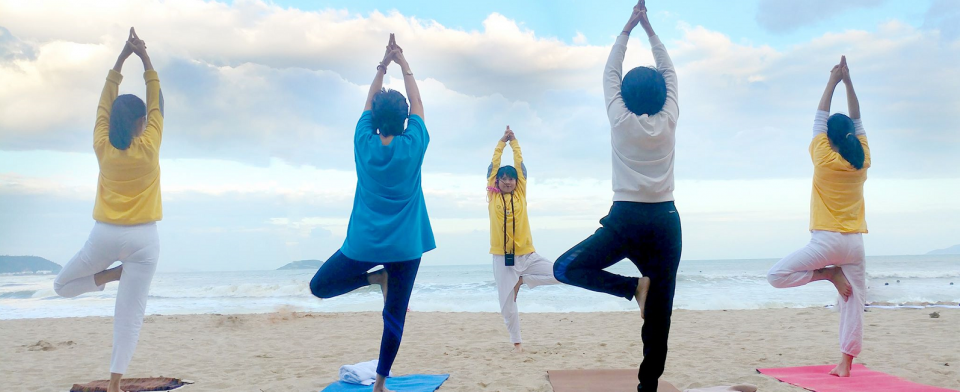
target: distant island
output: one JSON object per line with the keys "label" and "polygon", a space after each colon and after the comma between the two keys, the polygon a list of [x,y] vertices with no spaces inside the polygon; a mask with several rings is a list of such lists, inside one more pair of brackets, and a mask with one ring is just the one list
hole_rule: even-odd
{"label": "distant island", "polygon": [[301,260],[289,263],[277,269],[278,270],[285,270],[308,269],[318,269],[325,262],[321,260]]}
{"label": "distant island", "polygon": [[943,249],[940,249],[928,252],[927,255],[960,255],[960,244]]}
{"label": "distant island", "polygon": [[0,274],[27,274],[50,273],[59,273],[62,268],[60,265],[44,258],[35,256],[0,256]]}

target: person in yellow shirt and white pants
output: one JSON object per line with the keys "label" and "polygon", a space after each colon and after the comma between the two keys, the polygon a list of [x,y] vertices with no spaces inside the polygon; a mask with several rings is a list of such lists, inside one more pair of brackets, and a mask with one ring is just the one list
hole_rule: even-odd
{"label": "person in yellow shirt and white pants", "polygon": [[[54,290],[62,297],[75,297],[84,293],[104,290],[106,283],[120,280],[115,307],[113,349],[110,369],[111,375],[108,392],[120,392],[120,381],[131,360],[137,344],[143,320],[150,285],[157,266],[160,249],[156,222],[162,219],[159,155],[163,126],[163,100],[158,77],[146,52],[146,45],[131,28],[129,37],[113,69],[109,71],[101,96],[96,117],[93,146],[99,162],[100,173],[93,216],[96,222],[84,246],[62,269],[54,281]],[[133,53],[143,61],[147,97],[146,105],[140,98],[129,94],[118,96],[122,64]],[[121,261],[121,266],[108,269],[115,261]]]}
{"label": "person in yellow shirt and white pants", "polygon": [[[860,115],[859,103],[851,81],[845,57],[841,57],[841,62],[832,69],[829,81],[819,105],[814,124],[810,152],[814,167],[810,228],[812,238],[808,245],[780,260],[768,271],[768,281],[776,288],[794,287],[820,280],[827,280],[833,283],[841,297],[839,304],[841,361],[829,374],[848,378],[853,359],[861,352],[863,333],[863,315],[866,295],[865,256],[862,234],[867,233],[863,192],[863,188],[871,162],[870,152]],[[830,116],[829,112],[834,90],[841,81],[845,84],[850,116],[838,113]]]}
{"label": "person in yellow shirt and white pants", "polygon": [[[541,285],[559,284],[553,273],[553,262],[536,253],[533,245],[527,213],[526,192],[526,170],[519,145],[512,130],[508,126],[497,146],[487,173],[487,196],[490,221],[491,245],[490,252],[493,257],[493,266],[501,312],[514,347],[513,352],[518,353],[523,351],[517,302],[517,296],[521,285],[525,284],[531,288]],[[514,163],[520,170],[512,166],[500,167],[501,156],[508,141],[514,153]]]}

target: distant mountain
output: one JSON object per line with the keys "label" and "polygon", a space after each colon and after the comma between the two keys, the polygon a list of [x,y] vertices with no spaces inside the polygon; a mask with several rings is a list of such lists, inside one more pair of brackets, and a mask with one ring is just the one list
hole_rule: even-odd
{"label": "distant mountain", "polygon": [[325,262],[321,260],[301,260],[289,263],[277,269],[279,270],[283,270],[306,269],[318,269]]}
{"label": "distant mountain", "polygon": [[15,273],[19,274],[44,273],[58,273],[62,268],[60,265],[41,257],[33,256],[0,256],[0,273]]}
{"label": "distant mountain", "polygon": [[931,251],[926,254],[930,255],[960,255],[960,244],[946,248],[932,251]]}

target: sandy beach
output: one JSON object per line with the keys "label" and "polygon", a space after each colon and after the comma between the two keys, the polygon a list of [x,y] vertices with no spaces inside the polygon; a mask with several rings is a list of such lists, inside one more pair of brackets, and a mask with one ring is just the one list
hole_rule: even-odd
{"label": "sandy beach", "polygon": [[[379,313],[300,313],[280,311],[271,314],[150,316],[145,321],[138,348],[127,377],[172,376],[197,382],[188,391],[318,391],[336,379],[339,365],[377,358],[381,324]],[[420,373],[451,373],[441,391],[551,391],[545,372],[550,369],[607,368],[636,368],[641,359],[640,318],[636,312],[575,313],[522,313],[526,353],[511,355],[506,330],[498,313],[409,313],[403,345],[393,370],[397,374]],[[803,391],[756,373],[754,368],[824,364],[837,361],[837,314],[827,308],[723,311],[675,311],[670,341],[671,349],[664,378],[682,389],[734,383],[753,383],[764,391]],[[111,351],[112,319],[100,317],[0,320],[0,373],[16,391],[66,391],[73,383],[106,378]],[[856,361],[872,368],[924,384],[960,389],[960,309],[871,309],[866,315],[864,352]],[[936,310],[940,318],[929,317]]]}

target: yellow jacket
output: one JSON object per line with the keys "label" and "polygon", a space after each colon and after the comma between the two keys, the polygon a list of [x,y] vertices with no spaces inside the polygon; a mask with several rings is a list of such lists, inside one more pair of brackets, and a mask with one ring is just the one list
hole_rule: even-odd
{"label": "yellow jacket", "polygon": [[[507,245],[505,251],[520,255],[528,254],[535,251],[532,241],[527,213],[526,195],[526,175],[522,160],[522,154],[518,143],[515,139],[510,141],[514,156],[514,163],[517,168],[518,176],[516,188],[512,194],[503,194],[487,190],[488,208],[490,220],[491,245],[490,254],[504,255],[504,228],[506,228]],[[501,155],[506,144],[501,140],[495,149],[491,164],[488,170],[487,187],[496,188],[496,173],[500,167]]]}
{"label": "yellow jacket", "polygon": [[[832,149],[826,133],[817,134],[812,141],[809,149],[814,166],[814,171],[810,213],[810,230],[821,230],[845,233],[867,233],[863,188],[871,162],[870,151],[866,135],[858,133],[858,138],[863,148],[865,156],[863,168],[858,170],[840,156],[840,154]],[[863,128],[858,124],[858,128]]]}
{"label": "yellow jacket", "polygon": [[93,217],[96,221],[119,225],[134,225],[162,220],[159,155],[163,127],[162,96],[157,72],[152,70],[146,71],[143,76],[146,84],[146,127],[142,135],[133,139],[128,149],[119,151],[109,142],[109,127],[112,105],[118,94],[118,87],[122,77],[120,73],[110,69],[100,100],[95,124],[93,145],[99,164],[100,171]]}

